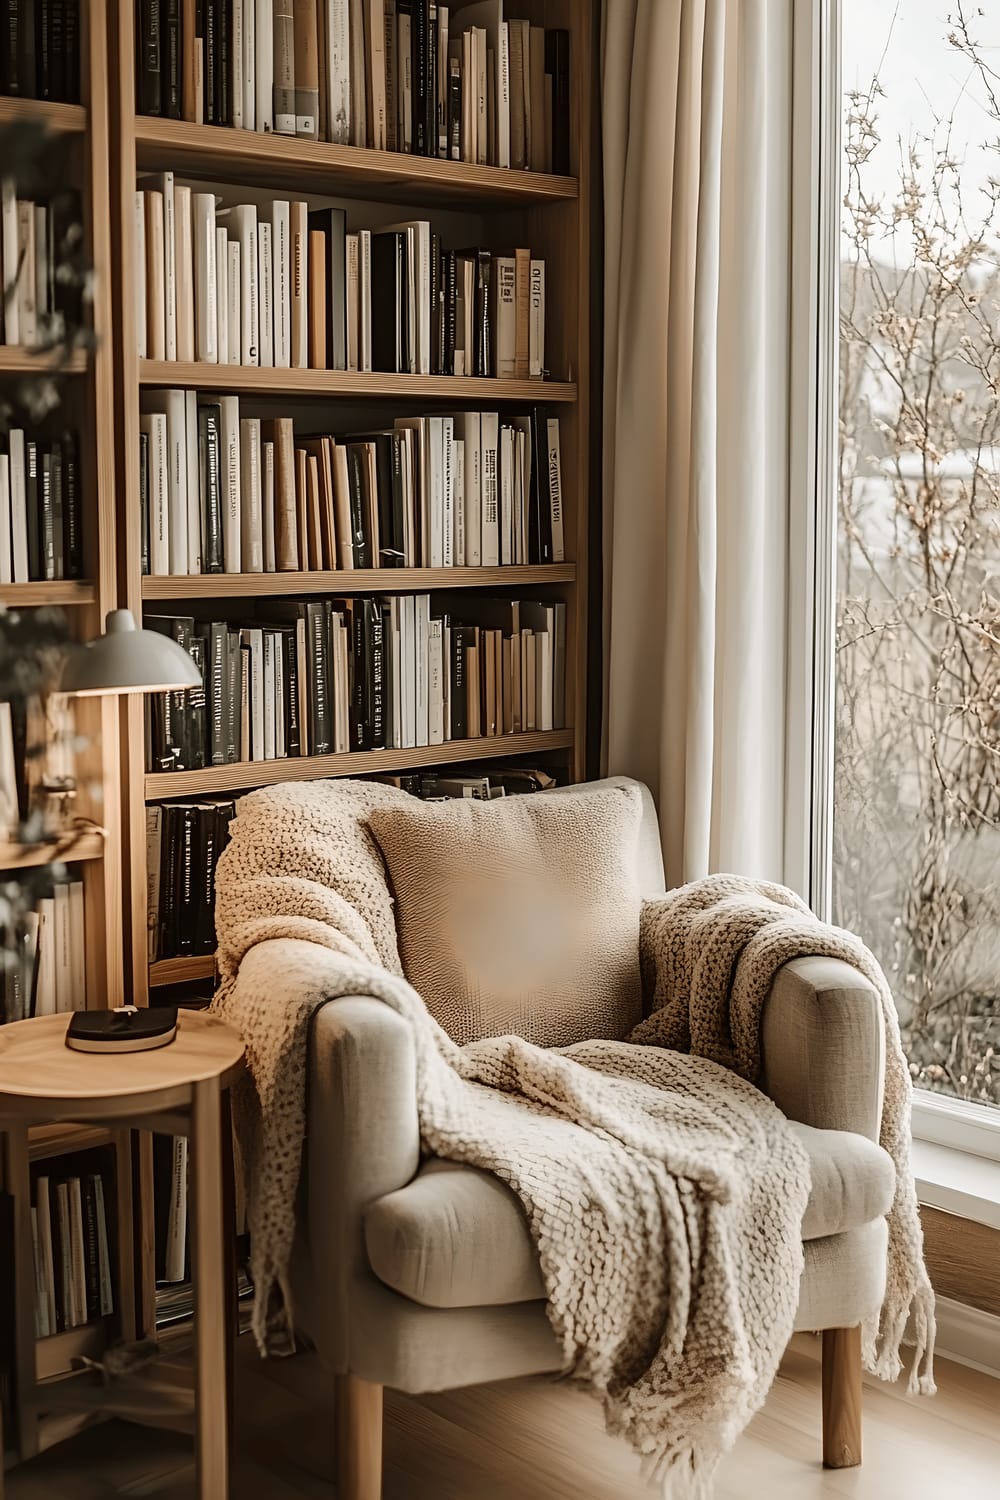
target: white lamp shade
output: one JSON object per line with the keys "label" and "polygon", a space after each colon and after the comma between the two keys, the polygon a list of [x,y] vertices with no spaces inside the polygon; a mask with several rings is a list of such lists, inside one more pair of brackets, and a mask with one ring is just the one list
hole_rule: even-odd
{"label": "white lamp shade", "polygon": [[201,676],[190,655],[174,640],[158,632],[137,628],[131,611],[120,609],[107,613],[105,634],[72,652],[66,661],[60,686],[61,692],[77,695],[107,695],[140,692],[180,691],[202,686]]}

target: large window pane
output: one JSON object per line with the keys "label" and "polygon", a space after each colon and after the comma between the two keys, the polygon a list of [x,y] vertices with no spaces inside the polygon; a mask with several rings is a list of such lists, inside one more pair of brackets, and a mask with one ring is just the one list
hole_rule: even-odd
{"label": "large window pane", "polygon": [[842,0],[844,79],[840,419],[834,853],[834,920],[865,935],[883,963],[896,995],[915,1084],[976,1100],[1000,1104],[1000,468],[1000,76],[1000,6],[959,5],[946,0]]}

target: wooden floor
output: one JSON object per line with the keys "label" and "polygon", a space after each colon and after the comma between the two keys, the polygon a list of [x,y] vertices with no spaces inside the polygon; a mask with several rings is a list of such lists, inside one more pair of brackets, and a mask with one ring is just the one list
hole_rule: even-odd
{"label": "wooden floor", "polygon": [[[854,1500],[987,1500],[1000,1495],[1000,1383],[954,1364],[939,1362],[939,1396],[915,1401],[898,1389],[866,1381],[864,1467],[826,1474],[820,1467],[818,1339],[796,1337],[767,1403],[721,1469],[715,1500],[812,1500],[816,1497],[850,1497]],[[387,1397],[385,1500],[640,1500],[648,1494],[629,1449],[605,1435],[596,1403],[564,1385],[529,1379],[419,1399]],[[246,1336],[239,1349],[237,1448],[232,1500],[334,1500],[327,1380],[312,1355],[261,1363]],[[116,1422],[94,1427],[8,1475],[7,1500],[108,1500],[124,1496],[154,1500],[190,1500],[194,1492],[190,1442],[180,1435]],[[171,1367],[178,1381],[189,1378],[183,1361]]]}

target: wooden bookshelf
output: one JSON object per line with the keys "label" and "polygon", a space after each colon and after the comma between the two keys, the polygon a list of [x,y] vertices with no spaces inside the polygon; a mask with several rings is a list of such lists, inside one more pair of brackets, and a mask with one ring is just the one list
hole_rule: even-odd
{"label": "wooden bookshelf", "polygon": [[58,371],[60,375],[83,375],[89,366],[87,356],[83,351],[77,350],[66,353],[58,349],[36,350],[10,345],[0,345],[0,375],[28,375]]}
{"label": "wooden bookshelf", "polygon": [[103,859],[105,854],[105,839],[102,829],[70,834],[66,839],[58,842],[29,845],[0,841],[0,873],[41,867],[56,862],[67,864]]}
{"label": "wooden bookshelf", "polygon": [[90,1149],[111,1144],[114,1134],[104,1127],[63,1123],[30,1127],[28,1134],[28,1158],[31,1163],[61,1156],[70,1152]]}
{"label": "wooden bookshelf", "polygon": [[[566,602],[566,729],[456,741],[431,746],[249,762],[176,773],[145,773],[143,704],[129,701],[123,726],[122,784],[129,997],[145,1004],[152,989],[212,978],[214,960],[200,956],[148,962],[146,816],[149,803],[210,794],[234,794],[280,782],[404,771],[463,763],[538,763],[573,781],[586,774],[588,545],[591,511],[590,309],[591,305],[591,113],[595,10],[590,0],[508,0],[508,12],[570,31],[570,176],[503,169],[137,115],[135,111],[135,37],[133,0],[112,0],[108,38],[112,113],[110,226],[115,249],[115,385],[119,602],[136,613],[166,613],[174,602],[205,620],[214,607],[231,619],[256,598],[481,589]],[[254,416],[291,415],[322,406],[327,431],[350,429],[367,408],[389,422],[395,415],[547,404],[560,419],[566,562],[545,567],[451,568],[148,577],[141,573],[138,442],[141,393],[158,388],[221,392],[246,397]],[[495,247],[527,246],[546,261],[546,362],[553,379],[525,381],[304,369],[244,368],[236,365],[138,359],[134,335],[136,264],[134,194],[141,174],[170,170],[179,182],[248,190],[248,198],[275,196],[365,204],[357,222],[385,222],[396,205],[424,218],[461,214],[463,242]],[[140,1236],[148,1248],[143,1257],[140,1326],[151,1329],[155,1306],[149,1263],[151,1190],[147,1163],[143,1177]]]}
{"label": "wooden bookshelf", "polygon": [[97,587],[91,582],[76,580],[56,580],[0,585],[0,602],[10,609],[42,606],[55,607],[94,605],[97,601]]}
{"label": "wooden bookshelf", "polygon": [[22,98],[0,96],[0,126],[6,126],[23,121],[29,121],[43,126],[51,133],[84,135],[88,129],[88,112],[86,106]]}

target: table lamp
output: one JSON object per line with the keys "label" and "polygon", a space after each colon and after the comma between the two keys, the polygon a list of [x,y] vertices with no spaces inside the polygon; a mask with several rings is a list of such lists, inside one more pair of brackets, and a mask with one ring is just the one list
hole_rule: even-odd
{"label": "table lamp", "polygon": [[66,659],[60,684],[60,692],[77,696],[116,695],[139,692],[181,691],[203,685],[201,675],[190,655],[173,639],[157,632],[137,627],[132,613],[125,609],[116,609],[107,613],[105,633],[71,652]]}

